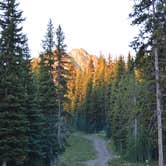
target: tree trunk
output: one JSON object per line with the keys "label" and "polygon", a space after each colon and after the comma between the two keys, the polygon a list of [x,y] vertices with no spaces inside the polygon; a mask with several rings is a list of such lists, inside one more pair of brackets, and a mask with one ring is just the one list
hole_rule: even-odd
{"label": "tree trunk", "polygon": [[[58,105],[58,133],[57,138],[59,149],[61,149],[61,103],[60,98],[59,96]],[[60,166],[60,158],[59,154],[57,154],[56,159],[56,166]]]}
{"label": "tree trunk", "polygon": [[[157,116],[157,120],[158,136],[158,166],[163,166],[164,163],[163,158],[163,148],[162,131],[162,119],[161,102],[161,96],[159,80],[159,69],[158,54],[157,43],[157,39],[155,35],[156,35],[156,29],[154,29],[154,36],[155,38],[153,42],[154,46],[155,65],[155,72],[156,88],[156,103],[157,111],[156,109]],[[153,9],[153,19],[155,25],[156,15],[155,11],[156,9],[155,4],[155,0],[152,1]]]}
{"label": "tree trunk", "polygon": [[2,166],[7,166],[7,162],[5,161],[3,161],[2,164]]}
{"label": "tree trunk", "polygon": [[135,142],[137,140],[137,136],[138,126],[137,118],[135,118],[134,121],[134,134]]}
{"label": "tree trunk", "polygon": [[58,143],[60,150],[61,148],[61,102],[59,98],[58,103]]}
{"label": "tree trunk", "polygon": [[[138,122],[137,117],[135,114],[134,125],[134,132],[135,144],[137,139],[137,135],[138,133],[137,134],[138,130]],[[134,92],[133,100],[134,104],[134,108],[136,108],[136,90],[135,86],[136,82],[135,84],[135,77],[134,80],[134,90],[133,94]]]}
{"label": "tree trunk", "polygon": [[56,156],[56,166],[60,166],[60,157],[58,153]]}
{"label": "tree trunk", "polygon": [[52,158],[50,161],[50,166],[54,166],[54,160]]}
{"label": "tree trunk", "polygon": [[162,132],[162,118],[161,103],[161,95],[159,81],[159,71],[158,56],[158,51],[156,46],[157,42],[155,40],[154,44],[155,44],[154,48],[155,62],[155,71],[156,87],[156,96],[157,112],[156,110],[157,114],[157,118],[158,130],[158,154],[159,166],[163,166],[163,147]]}
{"label": "tree trunk", "polygon": [[[50,145],[50,152],[49,156],[50,154],[49,158],[50,156],[50,162],[49,160],[50,164],[48,165],[53,166],[54,166],[54,161],[53,154],[52,145]],[[51,130],[50,129],[50,131],[51,131]]]}

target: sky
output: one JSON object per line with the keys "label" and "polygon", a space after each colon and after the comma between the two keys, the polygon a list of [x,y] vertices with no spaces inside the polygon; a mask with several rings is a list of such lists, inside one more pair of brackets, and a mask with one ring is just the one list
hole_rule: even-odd
{"label": "sky", "polygon": [[23,16],[27,19],[24,23],[24,32],[28,35],[29,45],[32,56],[38,56],[41,51],[42,51],[41,42],[44,38],[46,32],[48,21],[51,18],[56,29],[59,24],[61,25],[65,35],[65,42],[67,45],[67,50],[68,52],[75,48],[83,48],[91,54],[99,55],[100,54],[108,55],[109,53],[113,56],[123,55],[127,55],[129,51],[134,54],[133,50],[129,46],[130,42],[132,41],[134,36],[136,36],[137,32],[136,28],[135,28],[130,25],[131,21],[128,16],[132,9],[131,0],[20,0],[20,7],[23,11]]}

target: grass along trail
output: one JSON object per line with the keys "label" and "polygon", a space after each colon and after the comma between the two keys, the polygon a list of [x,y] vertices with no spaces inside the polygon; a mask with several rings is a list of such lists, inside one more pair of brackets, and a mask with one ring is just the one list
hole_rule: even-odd
{"label": "grass along trail", "polygon": [[67,147],[65,152],[62,154],[61,159],[61,166],[86,166],[86,161],[95,159],[96,158],[96,154],[95,150],[91,141],[85,138],[85,134],[78,132],[76,133],[74,133],[69,137],[68,142],[69,146]]}
{"label": "grass along trail", "polygon": [[[66,151],[62,154],[61,159],[61,166],[144,166],[148,164],[144,163],[131,163],[122,159],[120,156],[113,153],[113,145],[111,145],[111,142],[106,139],[105,138],[103,133],[101,134],[85,134],[80,132],[76,132],[71,135],[68,140],[69,145],[66,149]],[[150,162],[149,165],[152,166],[158,166],[157,161],[155,162]],[[108,148],[109,150],[106,149]]]}
{"label": "grass along trail", "polygon": [[73,133],[68,140],[69,146],[68,148],[67,146],[65,153],[62,154],[62,156],[61,161],[62,159],[61,165],[64,166],[107,166],[107,162],[110,160],[112,155],[111,154],[107,149],[107,144],[105,139],[100,136],[96,134],[86,134],[78,132],[79,133]]}

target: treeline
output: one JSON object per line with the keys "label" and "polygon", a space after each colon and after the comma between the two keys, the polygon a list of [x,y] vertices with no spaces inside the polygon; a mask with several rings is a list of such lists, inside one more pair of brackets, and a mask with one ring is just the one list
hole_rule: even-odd
{"label": "treeline", "polygon": [[[117,67],[115,78],[112,85],[111,97],[110,102],[111,100],[110,109],[108,115],[108,121],[107,136],[112,138],[115,146],[116,151],[120,153],[124,157],[134,162],[143,162],[146,160],[157,160],[158,156],[157,126],[156,107],[155,89],[154,66],[154,57],[150,54],[140,51],[137,55],[134,62],[129,56],[127,66],[124,61],[121,57],[118,62]],[[164,146],[164,151],[166,151],[165,147],[166,143],[164,140],[166,135],[165,124],[163,124],[163,130],[164,138],[163,136]],[[163,113],[163,123],[166,116],[166,114]],[[165,104],[163,99],[164,106]],[[163,86],[165,85],[161,84]],[[165,89],[162,90],[165,91]]]}
{"label": "treeline", "polygon": [[96,67],[91,57],[87,68],[83,70],[79,69],[80,68],[75,68],[75,72],[73,72],[73,75],[69,81],[68,90],[69,88],[68,95],[69,97],[70,95],[71,102],[69,102],[66,106],[67,110],[71,111],[73,113],[74,117],[74,124],[78,129],[89,132],[96,132],[101,130],[105,128],[106,124],[106,120],[108,109],[109,111],[110,95],[110,84],[113,79],[114,70],[113,65],[114,67],[114,63],[110,60],[108,64],[103,56],[99,56],[101,57],[97,59],[97,62]]}
{"label": "treeline", "polygon": [[19,3],[15,0],[2,0],[0,3],[0,165],[5,166],[49,166],[60,165],[60,155],[65,149],[65,139],[67,135],[66,128],[64,124],[63,115],[64,114],[63,103],[68,99],[64,96],[67,92],[67,76],[69,72],[66,67],[69,63],[65,52],[64,35],[60,25],[55,31],[51,20],[49,21],[47,30],[42,43],[43,49],[39,59],[40,59],[38,66],[35,70],[32,70],[32,63],[30,59],[30,53],[27,42],[27,37],[22,31],[22,23],[24,19],[22,16],[22,12],[19,8]]}
{"label": "treeline", "polygon": [[[91,59],[88,66],[85,70],[75,69],[75,71],[69,82],[69,89],[68,94],[71,100],[66,106],[67,110],[72,111],[74,119],[73,123],[77,129],[87,132],[97,132],[102,130],[106,130],[107,136],[113,140],[117,152],[127,159],[133,162],[143,162],[146,160],[158,160],[158,145],[157,128],[156,95],[155,86],[156,82],[155,79],[154,56],[152,52],[148,52],[142,47],[134,59],[129,53],[127,61],[122,57],[120,57],[116,60],[111,60],[110,57],[107,61],[102,55],[98,58],[96,67]],[[166,104],[165,94],[166,90],[165,83],[166,79],[162,77],[160,81],[162,100],[162,107],[163,111],[162,115],[163,129],[163,148],[165,154],[166,152],[166,126],[165,122],[166,116],[165,110]],[[166,73],[165,65],[161,64],[160,67],[163,73]]]}
{"label": "treeline", "polygon": [[133,59],[130,54],[126,63],[122,57],[115,61],[107,60],[101,56],[98,60],[98,64],[96,67],[91,59],[88,68],[83,71],[79,70],[76,72],[74,85],[69,92],[72,93],[72,102],[69,106],[75,115],[75,124],[77,128],[89,132],[95,132],[101,130],[106,129],[108,137],[112,138],[115,145],[116,150],[126,158],[135,162],[143,162],[147,160],[159,160],[159,166],[163,166],[163,158],[166,151],[166,112],[165,114],[166,106],[166,42],[166,18],[165,1],[147,1],[139,0],[134,4],[132,13],[130,15],[133,25],[140,27],[140,33],[131,44],[137,53]]}

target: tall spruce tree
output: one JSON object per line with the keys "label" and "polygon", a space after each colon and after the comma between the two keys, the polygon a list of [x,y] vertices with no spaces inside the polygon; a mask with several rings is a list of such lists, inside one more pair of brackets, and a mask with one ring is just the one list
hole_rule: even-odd
{"label": "tall spruce tree", "polygon": [[76,74],[77,70],[75,64],[72,62],[70,62],[68,68],[69,72],[70,70],[69,76],[69,80],[67,84],[68,89],[67,94],[67,98],[71,99],[70,100],[70,101],[65,103],[64,108],[69,112],[73,114],[74,114],[75,103],[75,99],[76,87],[75,88],[76,82]]}
{"label": "tall spruce tree", "polygon": [[108,62],[106,70],[106,79],[107,77],[106,81],[107,89],[106,87],[107,91],[106,89],[107,99],[107,107],[106,107],[108,111],[107,110],[107,114],[106,123],[107,123],[106,128],[106,134],[108,138],[110,138],[112,133],[111,128],[111,119],[110,115],[111,101],[112,91],[113,85],[115,74],[115,64],[112,60],[110,55],[109,54]]}
{"label": "tall spruce tree", "polygon": [[82,109],[80,109],[82,105],[83,101],[84,92],[83,91],[83,78],[85,78],[81,69],[78,69],[77,71],[75,85],[75,90],[74,101],[75,105],[74,109],[75,113],[75,125],[79,130],[83,130],[84,126],[83,128],[84,124],[84,121],[82,117]]}
{"label": "tall spruce tree", "polygon": [[126,139],[126,125],[124,125],[127,121],[127,117],[125,113],[124,96],[125,98],[124,91],[125,90],[124,87],[122,85],[126,72],[125,67],[125,63],[123,57],[120,57],[117,62],[116,65],[116,71],[115,78],[112,89],[111,95],[111,99],[109,115],[111,122],[112,123],[108,123],[112,126],[108,128],[110,128],[112,137],[114,141],[116,148],[117,151],[121,153],[124,152],[125,148],[125,142],[124,142]]}
{"label": "tall spruce tree", "polygon": [[132,20],[133,25],[137,25],[141,26],[140,31],[140,33],[136,40],[133,44],[134,46],[136,43],[136,47],[139,48],[140,44],[144,44],[145,48],[149,48],[150,45],[152,49],[151,50],[151,51],[154,57],[155,71],[156,91],[156,112],[158,128],[157,130],[158,132],[158,154],[159,166],[163,166],[163,150],[162,125],[162,121],[161,100],[161,96],[159,80],[160,80],[159,69],[159,63],[158,65],[159,57],[159,45],[160,45],[163,38],[163,35],[165,35],[165,21],[166,17],[165,16],[166,10],[165,8],[166,2],[162,0],[146,0],[148,1],[139,0],[137,1],[135,1],[135,3],[133,7],[134,9],[132,13],[130,15],[131,18],[133,18],[133,22]]}
{"label": "tall spruce tree", "polygon": [[136,70],[135,68],[136,78],[136,110],[135,110],[137,117],[137,131],[135,147],[136,148],[135,153],[137,157],[136,157],[138,161],[143,161],[146,159],[151,160],[152,156],[154,157],[152,158],[156,158],[156,144],[154,144],[154,140],[155,142],[157,137],[156,133],[155,122],[156,118],[155,118],[153,110],[155,110],[155,104],[154,106],[155,100],[155,93],[154,74],[153,60],[151,55],[145,52],[143,48],[138,53],[135,60],[135,64]]}
{"label": "tall spruce tree", "polygon": [[51,20],[49,20],[49,21],[45,38],[42,42],[43,44],[43,49],[44,51],[40,57],[39,79],[39,99],[41,111],[44,117],[44,121],[42,133],[42,138],[43,146],[42,151],[45,155],[44,160],[44,165],[53,166],[54,164],[55,155],[57,152],[57,135],[56,133],[57,129],[56,124],[57,126],[57,109],[56,98],[57,100],[56,93],[56,89],[54,81],[53,72],[54,57],[53,50],[55,46],[54,37],[54,28]]}
{"label": "tall spruce tree", "polygon": [[19,4],[16,0],[2,0],[0,3],[0,81],[0,141],[0,162],[3,166],[12,165],[17,165],[21,164],[26,159],[27,143],[28,138],[26,134],[27,128],[27,122],[25,114],[25,107],[24,103],[25,103],[24,99],[25,95],[24,82],[24,73],[25,67],[24,62],[26,53],[24,49],[27,42],[25,36],[22,32],[22,23],[24,20],[22,17],[22,11],[18,10]]}
{"label": "tall spruce tree", "polygon": [[43,155],[42,150],[42,141],[41,132],[43,128],[43,115],[39,106],[38,87],[37,77],[35,75],[32,70],[32,68],[30,56],[29,49],[27,45],[26,44],[24,49],[26,54],[25,56],[26,56],[24,63],[25,67],[24,81],[25,95],[25,101],[26,115],[28,122],[28,129],[27,133],[28,139],[28,146],[27,144],[28,151],[26,160],[24,165],[27,166],[31,165],[32,166],[41,166],[43,165],[42,162]]}
{"label": "tall spruce tree", "polygon": [[92,110],[94,110],[93,105],[94,104],[93,97],[93,82],[94,70],[94,66],[93,61],[91,58],[86,72],[86,81],[84,77],[84,81],[86,82],[86,89],[85,98],[83,104],[82,116],[84,123],[85,131],[90,132],[91,132],[95,129],[96,125],[96,115],[94,111]]}
{"label": "tall spruce tree", "polygon": [[67,79],[68,72],[67,68],[68,62],[68,56],[65,52],[66,45],[64,44],[64,40],[65,38],[64,33],[62,30],[61,26],[59,25],[56,31],[56,49],[55,53],[56,59],[56,67],[55,73],[56,77],[55,80],[57,89],[56,90],[58,106],[58,120],[57,124],[58,128],[57,131],[57,135],[58,151],[56,157],[56,162],[57,166],[60,166],[60,153],[63,151],[64,147],[63,137],[62,118],[62,113],[64,110],[63,106],[65,101],[67,100],[66,96],[68,88],[67,87],[68,77]]}
{"label": "tall spruce tree", "polygon": [[[37,79],[31,70],[29,70],[27,74],[26,85],[26,99],[25,103],[26,109],[26,116],[28,120],[28,133],[27,131],[28,139],[28,150],[27,159],[25,163],[26,166],[30,166],[28,165],[35,166],[42,166],[42,160],[44,157],[42,151],[43,144],[42,139],[42,135],[41,131],[43,130],[43,125],[44,119],[39,103],[38,88],[38,84]],[[29,68],[30,69],[31,69],[30,60],[28,60],[27,64]]]}
{"label": "tall spruce tree", "polygon": [[103,130],[106,124],[106,113],[107,111],[106,104],[107,106],[106,101],[107,103],[106,96],[107,91],[106,84],[106,61],[104,57],[102,56],[99,57],[98,61],[94,76],[94,91],[95,95],[94,96],[95,100],[93,101],[95,106],[94,105],[94,109],[96,112],[96,122],[97,122],[95,127],[97,131]]}

